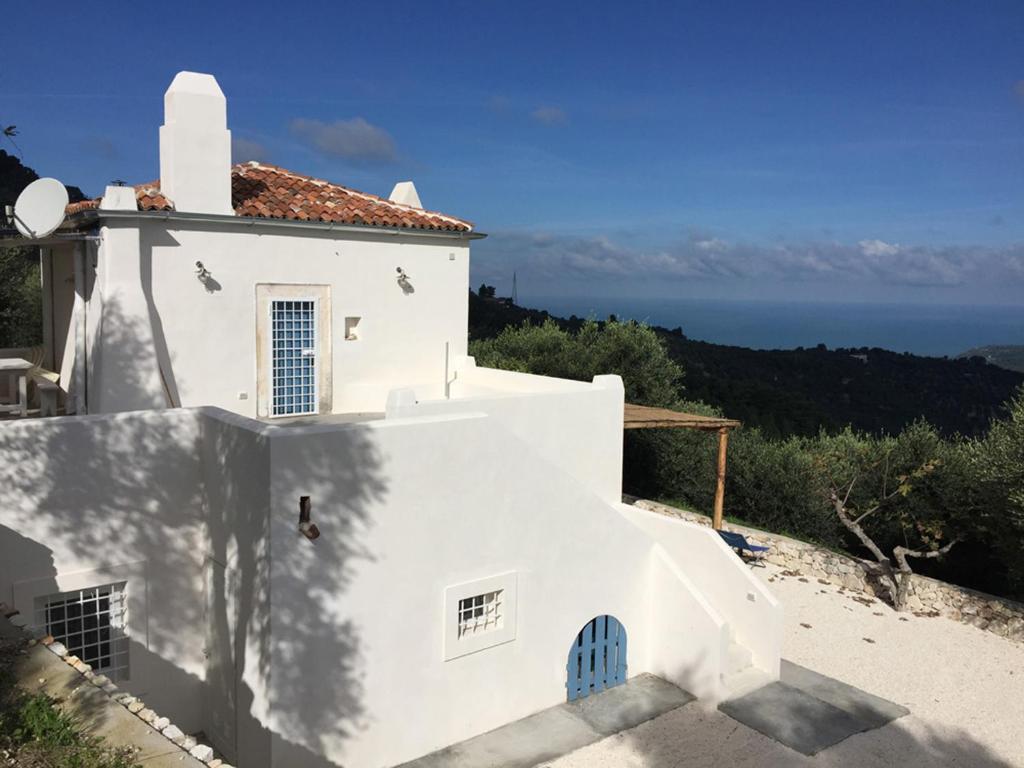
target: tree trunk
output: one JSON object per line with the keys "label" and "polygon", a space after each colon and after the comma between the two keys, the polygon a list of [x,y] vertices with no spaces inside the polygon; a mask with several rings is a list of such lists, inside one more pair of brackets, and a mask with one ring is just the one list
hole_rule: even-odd
{"label": "tree trunk", "polygon": [[890,560],[867,534],[861,526],[847,515],[844,502],[839,497],[837,493],[833,492],[831,498],[838,517],[845,527],[853,533],[872,554],[878,562],[876,572],[880,577],[888,592],[894,607],[899,611],[900,592],[901,582],[897,577]]}

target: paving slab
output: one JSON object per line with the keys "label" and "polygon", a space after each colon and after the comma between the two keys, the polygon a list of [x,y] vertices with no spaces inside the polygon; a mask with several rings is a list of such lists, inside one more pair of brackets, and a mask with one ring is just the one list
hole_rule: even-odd
{"label": "paving slab", "polygon": [[564,703],[404,764],[398,768],[529,768],[561,756],[622,730],[626,730],[693,701],[692,695],[655,676],[644,674],[631,679],[622,685],[577,701]]}
{"label": "paving slab", "polygon": [[774,682],[746,695],[719,705],[719,710],[741,723],[805,755],[812,755],[845,739],[854,734],[869,729],[866,724],[852,715],[807,693],[781,682]]}
{"label": "paving slab", "polygon": [[910,709],[872,694],[789,661],[782,660],[780,681],[807,693],[848,713],[867,723],[870,728],[876,728],[910,713]]}
{"label": "paving slab", "polygon": [[696,699],[693,695],[662,679],[648,674],[642,674],[624,684],[607,690],[601,693],[561,705],[576,715],[604,737],[628,729]]}
{"label": "paving slab", "polygon": [[741,723],[805,755],[813,755],[857,733],[874,729],[910,712],[906,708],[783,659],[780,680],[741,697],[721,704],[719,710]]}

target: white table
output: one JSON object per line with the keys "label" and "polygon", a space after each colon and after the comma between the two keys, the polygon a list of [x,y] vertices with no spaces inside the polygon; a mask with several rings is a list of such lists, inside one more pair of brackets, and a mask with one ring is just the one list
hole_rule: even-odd
{"label": "white table", "polygon": [[0,413],[13,413],[22,417],[27,416],[28,410],[27,383],[27,376],[30,370],[34,367],[32,363],[20,358],[0,359],[0,376],[6,376],[10,383],[10,389],[17,392],[17,402],[12,404],[0,404]]}

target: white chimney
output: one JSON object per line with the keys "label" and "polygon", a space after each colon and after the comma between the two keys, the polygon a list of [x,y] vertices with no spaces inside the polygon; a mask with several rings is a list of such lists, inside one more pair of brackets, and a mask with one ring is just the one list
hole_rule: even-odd
{"label": "white chimney", "polygon": [[229,215],[234,213],[231,203],[231,149],[230,132],[226,126],[226,99],[213,75],[190,72],[178,72],[165,94],[165,118],[160,130],[160,180],[162,193],[169,198],[177,211]]}
{"label": "white chimney", "polygon": [[389,201],[416,208],[422,209],[423,207],[414,184],[412,181],[397,182],[389,196]]}
{"label": "white chimney", "polygon": [[100,210],[137,210],[138,208],[136,192],[135,188],[130,186],[107,185],[99,206]]}

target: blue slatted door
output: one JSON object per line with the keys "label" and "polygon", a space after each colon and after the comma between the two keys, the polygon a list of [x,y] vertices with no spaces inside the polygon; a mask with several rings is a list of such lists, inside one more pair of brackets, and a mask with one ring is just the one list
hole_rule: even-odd
{"label": "blue slatted door", "polygon": [[567,668],[567,682],[568,700],[572,701],[620,684],[625,682],[627,673],[627,640],[625,628],[612,616],[604,615],[591,620],[578,635],[569,653]]}
{"label": "blue slatted door", "polygon": [[317,412],[317,392],[316,353],[317,345],[316,300],[312,299],[273,300],[270,305],[271,316],[272,416],[313,414]]}

